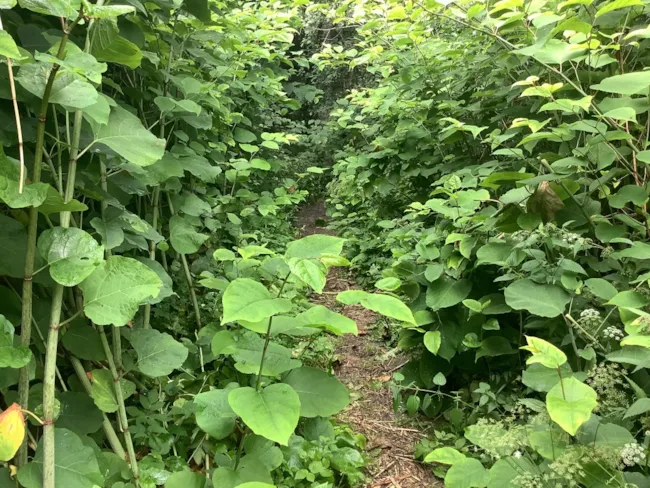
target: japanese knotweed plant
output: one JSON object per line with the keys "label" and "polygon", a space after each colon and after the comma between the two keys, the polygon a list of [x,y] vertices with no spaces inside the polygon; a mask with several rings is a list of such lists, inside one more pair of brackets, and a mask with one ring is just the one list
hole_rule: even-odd
{"label": "japanese knotweed plant", "polygon": [[[221,326],[211,340],[211,353],[223,368],[233,367],[240,379],[218,389],[198,394],[194,401],[199,409],[196,418],[199,427],[216,439],[225,439],[235,434],[238,438],[238,445],[213,473],[213,485],[225,488],[234,488],[244,481],[273,482],[272,470],[279,466],[276,443],[287,446],[301,419],[335,416],[349,404],[349,391],[337,378],[319,369],[303,365],[281,341],[327,333],[336,335],[357,334],[357,327],[354,321],[321,305],[311,305],[303,299],[305,286],[317,293],[323,292],[330,267],[348,265],[347,260],[341,256],[344,240],[334,236],[314,235],[289,243],[283,255],[277,255],[267,248],[253,245],[237,249],[237,253],[227,249],[217,249],[213,257],[223,265],[223,277],[206,276],[200,281],[204,286],[223,291]],[[407,307],[394,296],[371,294],[358,290],[339,293],[337,300],[345,304],[357,303],[383,314],[413,321],[413,317]],[[273,454],[260,458],[260,449]]]}

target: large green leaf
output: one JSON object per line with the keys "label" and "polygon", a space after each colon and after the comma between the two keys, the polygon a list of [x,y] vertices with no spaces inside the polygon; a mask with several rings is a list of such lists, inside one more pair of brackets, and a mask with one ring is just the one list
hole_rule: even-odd
{"label": "large green leaf", "polygon": [[114,19],[103,19],[95,21],[91,29],[90,38],[91,54],[99,61],[121,64],[133,69],[139,67],[142,59],[143,55],[139,48],[133,43],[119,35],[119,30]]}
{"label": "large green leaf", "polygon": [[81,0],[19,0],[20,7],[30,10],[34,12],[46,15],[50,15],[58,17],[71,18],[76,16],[81,5]]}
{"label": "large green leaf", "polygon": [[21,368],[27,365],[30,361],[32,357],[30,349],[25,346],[14,346],[14,326],[6,319],[4,315],[0,315],[0,368]]}
{"label": "large green leaf", "polygon": [[[92,447],[85,445],[77,435],[69,430],[56,428],[54,432],[55,474],[56,488],[91,488],[96,485],[103,486],[104,480],[99,467],[95,452]],[[33,461],[21,468],[18,474],[18,480],[24,488],[43,488],[43,461],[44,457],[42,437]]]}
{"label": "large green leaf", "polygon": [[604,79],[598,84],[591,86],[591,89],[605,92],[625,95],[646,94],[650,85],[650,71],[641,71],[612,76]]}
{"label": "large green leaf", "polygon": [[424,336],[423,341],[425,346],[432,354],[437,355],[441,345],[442,339],[440,331],[427,331]]}
{"label": "large green leaf", "polygon": [[[273,483],[272,477],[268,469],[260,463],[242,466],[241,462],[237,469],[233,469],[228,467],[221,467],[214,470],[212,481],[214,487],[225,488],[237,488],[248,483]],[[272,484],[271,487],[275,488]]]}
{"label": "large green leaf", "polygon": [[122,326],[126,324],[134,317],[140,304],[150,297],[156,297],[162,287],[162,282],[155,272],[145,265],[131,258],[119,256],[111,256],[99,266],[79,286],[84,294],[84,311],[87,317],[97,324]]}
{"label": "large green leaf", "polygon": [[156,261],[148,258],[138,257],[135,259],[144,264],[157,274],[162,283],[162,287],[159,293],[156,297],[148,298],[143,301],[144,304],[156,304],[161,302],[165,299],[174,294],[173,289],[173,281],[162,265]]}
{"label": "large green leaf", "polygon": [[287,247],[285,255],[288,259],[292,258],[311,259],[316,259],[320,258],[324,255],[339,255],[342,251],[345,240],[337,237],[323,234],[314,234],[298,240],[291,242]]}
{"label": "large green leaf", "polygon": [[138,356],[136,366],[141,373],[151,377],[167,376],[175,370],[181,367],[187,358],[188,354],[187,348],[167,333],[162,333],[154,329],[137,329],[132,332],[129,339]]}
{"label": "large green leaf", "polygon": [[244,423],[256,434],[284,445],[288,445],[288,441],[297,426],[300,414],[300,400],[298,394],[287,384],[273,384],[259,391],[249,387],[238,388],[230,392],[228,399],[230,405],[235,413],[239,415]]}
{"label": "large green leaf", "polygon": [[542,339],[532,336],[526,336],[527,345],[520,348],[532,353],[531,357],[527,359],[527,364],[539,363],[548,368],[553,369],[557,369],[567,362],[567,356],[558,348],[552,344]]}
{"label": "large green leaf", "polygon": [[304,366],[290,372],[283,381],[292,387],[297,393],[300,399],[300,416],[305,417],[328,417],[336,414],[343,410],[349,403],[350,399],[348,389],[336,378],[319,369]]}
{"label": "large green leaf", "polygon": [[[49,99],[50,103],[55,103],[60,104],[69,109],[81,109],[93,105],[99,96],[97,90],[81,76],[69,71],[57,73],[54,81]],[[43,97],[49,75],[52,69],[52,64],[43,62],[37,62],[22,66],[16,78],[23,88],[39,98]]]}
{"label": "large green leaf", "polygon": [[359,290],[350,290],[338,293],[336,300],[347,305],[356,304],[360,304],[364,307],[378,313],[395,319],[401,321],[415,324],[415,320],[411,311],[401,300],[392,296],[379,294],[372,294]]}
{"label": "large green leaf", "polygon": [[70,325],[65,332],[62,339],[63,347],[80,359],[92,361],[102,361],[106,360],[105,354],[99,334],[94,328],[87,324],[84,319],[76,319]]}
{"label": "large green leaf", "polygon": [[481,488],[486,487],[489,479],[488,472],[478,459],[468,458],[463,461],[454,463],[448,471],[445,477],[445,484],[446,488]]}
{"label": "large green leaf", "polygon": [[220,440],[229,436],[234,430],[237,416],[228,403],[228,394],[239,386],[233,383],[229,385],[224,389],[210,391],[198,394],[194,398],[194,403],[196,406],[196,420],[198,427],[215,439]]}
{"label": "large green leaf", "polygon": [[595,15],[596,19],[597,18],[610,12],[621,9],[634,6],[644,6],[643,2],[640,0],[614,0],[604,3],[598,10]]}
{"label": "large green leaf", "polygon": [[286,299],[272,297],[274,296],[260,283],[247,278],[239,278],[230,283],[223,296],[223,311],[222,324],[239,320],[243,320],[251,322],[257,322],[277,314],[289,312],[293,307],[292,302]]}
{"label": "large green leaf", "polygon": [[3,230],[0,233],[0,275],[10,276],[16,278],[24,278],[24,265],[26,257],[27,241],[27,234],[23,225],[19,222],[3,214],[0,214],[0,228]]}
{"label": "large green leaf", "polygon": [[208,0],[184,0],[183,6],[188,12],[192,14],[200,20],[206,23],[210,21],[210,11],[208,3]]}
{"label": "large green leaf", "polygon": [[590,417],[592,412],[597,405],[597,394],[591,387],[582,383],[574,377],[564,379],[554,386],[548,393],[546,397],[546,405],[551,419],[571,435],[575,435],[580,426],[586,422]]}
{"label": "large green leaf", "polygon": [[529,279],[521,279],[509,285],[504,292],[507,305],[516,310],[525,310],[531,313],[539,316],[552,318],[562,314],[571,299],[570,295],[561,288],[554,285],[536,283]]}
{"label": "large green leaf", "polygon": [[0,56],[4,56],[8,58],[15,59],[20,59],[23,57],[18,48],[15,42],[11,36],[7,31],[2,30],[0,33]]}
{"label": "large green leaf", "polygon": [[182,254],[189,254],[196,253],[209,237],[208,235],[198,233],[192,225],[187,220],[180,216],[176,215],[169,220],[170,238],[173,249]]}
{"label": "large green leaf", "polygon": [[158,138],[145,128],[137,117],[121,107],[117,106],[111,109],[108,124],[95,127],[95,143],[104,144],[131,163],[140,166],[148,166],[154,164],[164,156],[165,148],[165,140]]}
{"label": "large green leaf", "polygon": [[86,279],[104,260],[104,250],[90,234],[78,228],[68,228],[56,227],[45,231],[38,238],[38,249],[41,255],[49,265],[50,274],[56,282],[65,286],[74,286]]}
{"label": "large green leaf", "polygon": [[433,310],[437,310],[450,307],[458,304],[468,296],[471,290],[472,286],[471,282],[463,279],[459,280],[453,280],[446,277],[442,277],[430,284],[427,290],[426,300],[427,306]]}
{"label": "large green leaf", "polygon": [[60,412],[57,418],[56,423],[57,428],[63,428],[68,429],[78,435],[84,435],[91,434],[98,431],[102,427],[103,418],[101,413],[87,393],[83,392],[66,391],[58,395],[58,399],[60,402]]}
{"label": "large green leaf", "polygon": [[52,187],[48,185],[46,198],[38,207],[38,212],[47,215],[66,211],[73,212],[83,212],[88,210],[88,206],[74,199],[72,199],[66,203],[60,193]]}
{"label": "large green leaf", "polygon": [[259,374],[263,354],[264,362],[261,374],[265,376],[272,376],[277,377],[284,372],[301,366],[301,362],[292,358],[291,350],[274,342],[269,342],[266,348],[266,354],[264,355],[265,341],[259,336],[253,332],[246,332],[237,342],[229,346],[227,351],[222,351],[224,354],[228,352],[232,355],[236,362],[235,366],[237,370],[245,374]]}
{"label": "large green leaf", "polygon": [[[0,200],[4,202],[11,208],[21,208],[41,205],[46,199],[48,193],[49,185],[43,183],[29,184],[24,185],[22,193],[19,192],[20,171],[19,162],[6,156],[1,146],[0,148]],[[1,33],[6,31],[0,31]]]}
{"label": "large green leaf", "polygon": [[308,259],[292,258],[287,261],[292,273],[318,293],[322,293],[326,283],[327,268],[319,261],[314,259]]}
{"label": "large green leaf", "polygon": [[183,470],[173,473],[166,481],[163,488],[203,488],[206,486],[207,480],[205,476],[200,473],[191,471],[188,467]]}
{"label": "large green leaf", "polygon": [[[91,382],[91,389],[90,394],[95,404],[101,411],[111,413],[117,411],[119,407],[115,392],[115,386],[116,384],[110,371],[104,369],[92,370],[89,375]],[[120,379],[120,385],[122,389],[123,398],[126,399],[135,393],[136,387],[134,383],[124,378]]]}
{"label": "large green leaf", "polygon": [[358,335],[358,329],[355,321],[341,314],[332,311],[322,305],[316,305],[296,316],[296,324],[302,327],[315,327],[322,328],[336,335],[351,334]]}

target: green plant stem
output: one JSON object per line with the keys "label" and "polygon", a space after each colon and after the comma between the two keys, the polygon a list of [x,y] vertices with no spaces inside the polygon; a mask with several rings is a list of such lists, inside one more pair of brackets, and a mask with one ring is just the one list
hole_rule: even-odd
{"label": "green plant stem", "polygon": [[[260,366],[257,377],[255,389],[259,391],[261,387],[261,381],[264,363],[266,354],[270,340],[273,316],[270,316],[266,334],[265,341],[260,362]],[[248,433],[248,428],[246,427],[241,436],[239,443],[235,461],[235,470],[238,467],[242,456],[244,443]],[[278,298],[280,297],[288,280],[291,275],[291,271],[284,279],[282,284],[276,296]]]}
{"label": "green plant stem", "polygon": [[[55,395],[56,364],[59,333],[63,301],[64,285],[57,284],[53,292],[49,328],[44,365],[43,380],[43,410],[44,414],[43,437],[43,488],[55,488],[55,448],[54,417]],[[79,110],[75,115],[75,121],[73,137],[71,143],[68,177],[64,198],[65,203],[69,202],[74,194],[75,180],[83,113]],[[61,59],[65,52],[65,47],[70,33],[83,17],[81,9],[79,15],[72,25],[66,28],[56,56]],[[67,211],[60,214],[60,225],[63,229],[69,227],[72,212]],[[54,82],[52,74],[58,72],[58,64],[52,70],[48,84]],[[35,151],[35,155],[42,154],[42,146]]]}
{"label": "green plant stem", "polygon": [[118,415],[128,454],[128,460],[133,474],[136,487],[139,487],[139,478],[137,462],[133,443],[128,425],[128,421],[122,388],[120,379],[110,346],[105,332],[103,326],[97,326],[104,351],[109,365],[109,369],[113,377],[116,400],[118,407]]}
{"label": "green plant stem", "polygon": [[[43,378],[43,405],[44,417],[43,448],[44,452],[43,463],[43,488],[55,488],[54,427],[55,377],[59,330],[61,326],[61,319],[63,300],[63,296],[65,289],[64,285],[57,284],[53,292],[50,318],[49,331],[47,339]],[[82,112],[76,112],[70,157],[66,190],[63,202],[69,202],[73,198],[82,121]],[[70,224],[71,212],[61,212],[60,223],[61,228],[69,228]]]}
{"label": "green plant stem", "polygon": [[[158,185],[154,190],[152,208],[152,226],[155,231],[157,229],[158,219],[159,200],[160,188]],[[144,309],[143,326],[145,328],[150,328],[151,310],[151,304],[146,304]],[[156,244],[153,240],[149,242],[149,258],[154,261],[156,260]]]}
{"label": "green plant stem", "polygon": [[[195,290],[194,291],[193,281],[187,260],[185,254],[179,253],[181,259],[182,265],[188,286],[191,300],[193,305],[197,327],[197,329],[201,329],[201,316],[200,309],[197,298]],[[166,193],[170,214],[173,216],[175,212],[170,194]]]}
{"label": "green plant stem", "polygon": [[[119,438],[106,414],[102,412],[103,419],[102,424],[107,440],[116,455],[125,460],[127,459],[126,453]],[[91,384],[87,377],[86,372],[80,360],[74,356],[70,356],[70,361],[79,379],[87,393],[90,395],[91,389]]]}
{"label": "green plant stem", "polygon": [[[38,208],[30,207],[28,213],[28,220],[26,254],[22,295],[21,324],[21,344],[27,348],[31,343],[31,325],[33,306],[33,280],[38,224]],[[32,183],[39,183],[41,179],[41,171],[44,147],[45,127],[49,102],[55,78],[61,65],[55,64],[50,72],[41,101],[39,109],[34,156],[34,163],[32,177]],[[19,370],[19,403],[23,409],[28,409],[29,385],[29,374],[28,365]],[[25,438],[20,448],[16,461],[18,468],[27,462],[27,443]],[[64,55],[69,33],[64,31],[57,54],[57,59],[62,59]]]}

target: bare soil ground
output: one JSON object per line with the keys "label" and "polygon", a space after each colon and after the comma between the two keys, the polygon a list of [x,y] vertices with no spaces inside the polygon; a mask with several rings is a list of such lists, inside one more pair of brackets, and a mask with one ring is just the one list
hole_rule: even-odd
{"label": "bare soil ground", "polygon": [[[388,349],[383,342],[373,339],[369,332],[379,315],[358,306],[343,306],[334,299],[339,291],[358,288],[344,268],[332,268],[325,291],[322,295],[315,295],[312,301],[338,311],[356,321],[359,331],[359,336],[347,336],[340,341],[337,348],[338,364],[336,374],[349,388],[353,399],[349,407],[339,415],[339,419],[367,437],[367,452],[372,461],[367,470],[368,481],[364,488],[420,488],[443,487],[428,468],[413,459],[414,446],[423,436],[419,430],[402,425],[404,420],[394,414],[391,391],[383,384],[391,378],[392,372],[400,368],[407,359],[401,356],[387,357]],[[321,226],[326,219],[324,202],[320,201],[303,208],[297,215],[296,226],[302,235],[321,234],[335,235],[333,231]]]}

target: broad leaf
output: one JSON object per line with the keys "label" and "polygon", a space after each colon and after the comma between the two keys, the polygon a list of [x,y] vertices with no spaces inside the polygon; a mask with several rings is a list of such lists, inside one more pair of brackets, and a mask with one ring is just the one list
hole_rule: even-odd
{"label": "broad leaf", "polygon": [[102,361],[106,360],[105,354],[99,334],[94,328],[87,324],[84,319],[77,319],[72,322],[65,332],[62,339],[63,347],[80,359],[92,361]]}
{"label": "broad leaf", "polygon": [[345,316],[330,310],[326,307],[322,305],[316,305],[296,316],[296,324],[302,327],[315,327],[322,328],[336,335],[351,334],[358,335],[358,330],[355,321]]}
{"label": "broad leaf", "polygon": [[[236,343],[227,346],[227,349],[220,351],[224,354],[231,354],[236,362],[235,366],[237,370],[245,374],[258,374],[260,370],[260,366],[265,346],[265,340],[253,332],[246,332]],[[264,376],[270,376],[277,377],[284,372],[301,366],[301,362],[292,358],[291,350],[273,342],[269,342],[264,357],[264,362],[261,374]]]}
{"label": "broad leaf", "polygon": [[591,86],[591,89],[605,92],[625,95],[646,94],[650,85],[650,71],[641,71],[612,76],[604,79],[598,84]]}
{"label": "broad leaf", "polygon": [[348,290],[338,294],[336,300],[347,305],[356,304],[360,304],[364,307],[378,313],[395,319],[401,321],[415,324],[415,320],[411,311],[402,301],[394,297],[388,295],[372,294],[359,290]]}
{"label": "broad leaf", "polygon": [[466,456],[455,449],[450,447],[441,447],[443,448],[438,448],[429,453],[424,459],[424,462],[429,463],[437,462],[442,464],[453,465],[462,462],[468,458]]}
{"label": "broad leaf", "polygon": [[292,258],[311,259],[317,259],[326,254],[333,255],[339,255],[342,251],[345,240],[340,238],[323,234],[314,234],[290,243],[287,247],[285,255],[288,259]]}
{"label": "broad leaf", "polygon": [[247,278],[239,278],[230,283],[223,296],[223,311],[222,324],[239,320],[243,320],[253,322],[258,322],[264,319],[280,313],[285,313],[291,310],[293,306],[289,300],[280,298],[274,298],[268,290],[260,283]]}
{"label": "broad leaf", "polygon": [[141,257],[137,257],[136,260],[144,264],[157,274],[162,283],[162,287],[159,293],[156,297],[148,298],[143,301],[144,304],[156,304],[161,302],[165,299],[174,294],[173,289],[173,281],[162,265],[158,262],[148,258]]}
{"label": "broad leaf", "polygon": [[45,231],[39,236],[38,245],[39,252],[43,258],[49,265],[50,274],[56,282],[65,286],[74,286],[80,283],[85,279],[104,261],[104,250],[90,234],[78,228],[68,228],[56,227]]}
{"label": "broad leaf", "polygon": [[437,355],[440,348],[442,339],[441,338],[441,331],[429,331],[425,333],[423,340],[425,346],[432,354]]}
{"label": "broad leaf", "polygon": [[0,414],[0,462],[10,461],[15,455],[22,443],[25,435],[25,420],[20,405],[14,403]]}
{"label": "broad leaf", "polygon": [[571,435],[575,435],[580,426],[586,422],[590,417],[593,410],[597,405],[597,394],[591,387],[582,383],[573,377],[564,379],[553,387],[548,393],[546,397],[546,405],[551,419]]}
{"label": "broad leaf", "polygon": [[137,117],[121,107],[117,106],[111,109],[108,125],[101,125],[95,128],[95,143],[104,144],[131,163],[140,166],[148,166],[154,164],[164,156],[165,148],[165,140],[158,138],[145,128]]}
{"label": "broad leaf", "polygon": [[[103,486],[104,482],[97,460],[95,452],[92,447],[85,445],[79,437],[69,430],[56,428],[54,432],[55,440],[54,444],[55,460],[55,478],[57,486],[69,488],[90,488],[96,485]],[[26,488],[42,488],[43,472],[43,442],[42,437],[37,448],[34,460],[20,469],[17,480]]]}
{"label": "broad leaf", "polygon": [[238,388],[230,392],[228,399],[230,405],[235,413],[240,416],[243,422],[256,434],[284,445],[288,445],[288,442],[298,423],[300,412],[300,400],[298,394],[287,384],[273,384],[259,391],[249,387]]}
{"label": "broad leaf", "polygon": [[284,379],[284,383],[290,385],[296,392],[300,399],[300,416],[305,417],[328,417],[336,414],[343,410],[349,403],[350,399],[348,389],[336,378],[319,369],[304,366],[290,372]]}
{"label": "broad leaf", "polygon": [[[91,371],[89,375],[91,382],[91,389],[90,394],[95,404],[101,411],[109,413],[116,412],[119,406],[117,400],[115,390],[116,384],[110,371],[103,369]],[[125,400],[135,393],[136,388],[134,383],[122,377],[120,383],[123,397]]]}
{"label": "broad leaf", "polygon": [[562,314],[571,298],[569,294],[559,287],[554,285],[536,283],[529,279],[521,279],[509,285],[505,290],[505,297],[507,305],[516,310],[525,310],[531,313],[539,316],[551,318]]}
{"label": "broad leaf", "polygon": [[445,484],[446,488],[482,488],[486,486],[489,478],[488,473],[479,460],[472,458],[468,458],[462,461],[454,463],[448,471],[445,477]]}
{"label": "broad leaf", "polygon": [[59,394],[58,399],[60,403],[60,410],[56,422],[57,428],[61,428],[68,429],[76,434],[81,436],[91,434],[96,432],[101,428],[103,420],[101,412],[95,405],[92,398],[85,392],[80,392],[68,391]]}
{"label": "broad leaf", "polygon": [[[25,184],[22,193],[19,192],[20,171],[19,162],[5,155],[1,146],[0,149],[0,201],[5,202],[10,208],[22,208],[41,205],[46,199],[50,186],[43,183],[29,184]],[[0,31],[1,34],[6,31]]]}
{"label": "broad leaf", "polygon": [[195,228],[185,219],[175,214],[169,221],[170,237],[170,241],[174,250],[182,254],[192,254],[197,252],[203,244],[210,236],[196,232]]}
{"label": "broad leaf", "polygon": [[168,478],[164,484],[165,488],[203,488],[206,486],[207,480],[205,476],[200,473],[191,471],[188,467],[183,470],[175,472]]}
{"label": "broad leaf", "polygon": [[15,330],[13,325],[4,316],[0,314],[0,368],[21,368],[27,365],[32,358],[32,354],[29,348],[25,346],[14,346],[14,334]]}
{"label": "broad leaf", "polygon": [[90,39],[91,41],[91,54],[99,61],[122,64],[132,69],[139,67],[143,56],[143,54],[137,46],[123,37],[119,35],[119,30],[114,19],[102,19],[94,22],[91,31]]}
{"label": "broad leaf", "polygon": [[136,329],[131,334],[129,340],[137,354],[138,358],[135,364],[139,371],[147,376],[154,377],[166,376],[172,373],[176,369],[181,367],[187,358],[188,352],[187,348],[168,334],[160,332],[154,329]]}
{"label": "broad leaf", "polygon": [[134,259],[118,256],[112,256],[95,269],[92,274],[79,285],[84,295],[84,311],[87,317],[97,324],[122,326],[126,324],[135,316],[139,305],[149,298],[157,296],[162,286],[161,280],[150,268]]}
{"label": "broad leaf", "polygon": [[531,357],[527,359],[526,363],[529,364],[539,363],[548,368],[554,369],[558,368],[567,362],[567,356],[558,348],[552,344],[542,339],[532,336],[525,336],[528,345],[520,348],[532,353]]}
{"label": "broad leaf", "polygon": [[318,293],[322,293],[326,283],[326,278],[327,270],[325,266],[317,260],[309,259],[292,258],[287,261],[292,273]]}
{"label": "broad leaf", "polygon": [[[94,104],[98,98],[98,93],[94,86],[86,81],[81,76],[66,70],[65,72],[59,72],[56,76],[51,90],[50,103],[55,103],[60,104],[69,109],[83,109]],[[44,62],[37,62],[22,66],[16,78],[23,88],[39,98],[43,98],[48,78],[53,66],[52,64]]]}
{"label": "broad leaf", "polygon": [[214,390],[202,393],[195,396],[193,401],[196,406],[196,420],[198,427],[215,439],[220,440],[229,436],[234,430],[237,416],[228,403],[228,396],[231,391],[237,388],[237,384],[232,384],[221,390]]}
{"label": "broad leaf", "polygon": [[72,18],[76,16],[81,4],[81,0],[19,0],[19,6],[37,13],[59,17]]}
{"label": "broad leaf", "polygon": [[470,293],[472,286],[470,281],[462,279],[457,281],[446,277],[442,277],[430,284],[427,290],[426,300],[427,306],[433,310],[437,310],[453,306],[463,301]]}

